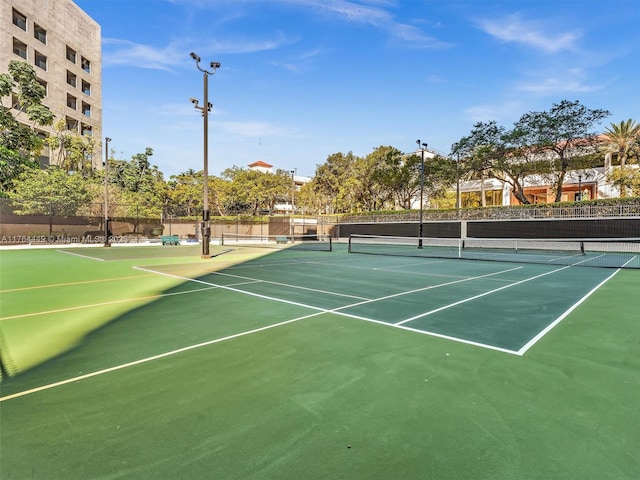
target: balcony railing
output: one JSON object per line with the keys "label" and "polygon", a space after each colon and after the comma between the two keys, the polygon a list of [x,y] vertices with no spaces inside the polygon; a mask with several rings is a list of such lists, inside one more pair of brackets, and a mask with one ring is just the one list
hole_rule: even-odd
{"label": "balcony railing", "polygon": [[[640,217],[640,199],[616,202],[608,204],[559,205],[539,205],[508,207],[493,207],[453,210],[423,210],[423,221],[472,220],[500,220],[555,219],[596,218]],[[356,214],[326,215],[322,216],[322,223],[374,223],[419,221],[420,215],[418,211],[387,213],[360,215]]]}

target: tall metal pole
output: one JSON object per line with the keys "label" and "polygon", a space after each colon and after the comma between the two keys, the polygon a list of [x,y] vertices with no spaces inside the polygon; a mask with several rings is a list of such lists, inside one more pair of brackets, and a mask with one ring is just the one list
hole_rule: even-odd
{"label": "tall metal pole", "polygon": [[203,176],[204,187],[203,192],[203,219],[202,230],[203,234],[202,253],[201,258],[210,258],[210,253],[209,249],[210,243],[210,215],[208,197],[208,119],[209,113],[208,90],[208,74],[205,70],[203,74],[203,100],[204,104],[203,115],[203,163],[204,167]]}
{"label": "tall metal pole", "polygon": [[459,167],[460,155],[458,152],[456,162],[456,177],[457,181],[456,186],[456,210],[458,211],[458,215],[461,207],[460,183],[460,171]]}
{"label": "tall metal pole", "polygon": [[292,180],[292,214],[295,213],[295,170],[291,170]]}
{"label": "tall metal pole", "polygon": [[416,142],[421,150],[421,158],[420,181],[420,202],[419,223],[418,248],[423,248],[423,202],[424,180],[424,154],[427,144],[417,140]]}
{"label": "tall metal pole", "polygon": [[211,105],[208,100],[208,76],[213,75],[220,66],[220,62],[210,62],[211,71],[207,70],[200,67],[201,58],[192,51],[189,55],[195,60],[197,68],[203,73],[203,101],[204,105],[200,108],[196,99],[191,99],[196,109],[201,111],[203,116],[203,180],[204,184],[203,193],[202,234],[202,253],[201,258],[210,258],[209,246],[210,244],[210,214],[208,198],[208,115],[211,110]]}
{"label": "tall metal pole", "polygon": [[581,186],[582,176],[580,173],[578,176],[579,183],[578,181],[578,191],[577,200],[580,201],[582,200],[582,193]]}
{"label": "tall metal pole", "polygon": [[108,187],[109,179],[108,158],[108,154],[109,142],[112,140],[108,137],[105,137],[105,150],[104,173],[104,234],[105,238],[104,245],[106,247],[110,247],[109,236],[109,232],[108,199]]}

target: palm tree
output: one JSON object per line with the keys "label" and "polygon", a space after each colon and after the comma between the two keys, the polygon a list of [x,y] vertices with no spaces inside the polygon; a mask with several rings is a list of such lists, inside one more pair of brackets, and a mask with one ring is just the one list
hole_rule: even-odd
{"label": "palm tree", "polygon": [[624,167],[630,153],[640,134],[640,124],[631,119],[624,121],[622,121],[618,124],[612,123],[610,127],[606,127],[603,136],[609,143],[607,150],[612,151],[612,153],[618,153],[620,162],[620,166]]}

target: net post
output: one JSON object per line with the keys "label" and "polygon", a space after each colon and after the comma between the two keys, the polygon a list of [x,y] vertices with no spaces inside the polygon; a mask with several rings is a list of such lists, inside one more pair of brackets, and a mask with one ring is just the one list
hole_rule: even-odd
{"label": "net post", "polygon": [[586,255],[585,250],[584,241],[581,241],[580,244],[580,252],[582,256]]}
{"label": "net post", "polygon": [[352,253],[352,249],[351,245],[352,239],[352,234],[349,235],[348,244],[348,253]]}
{"label": "net post", "polygon": [[332,246],[332,239],[331,235],[328,236],[329,242],[329,251],[331,252],[333,251]]}

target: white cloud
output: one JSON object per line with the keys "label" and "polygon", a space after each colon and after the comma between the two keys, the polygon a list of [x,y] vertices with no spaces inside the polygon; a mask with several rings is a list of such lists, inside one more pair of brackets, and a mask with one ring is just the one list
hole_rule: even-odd
{"label": "white cloud", "polygon": [[604,87],[601,85],[590,85],[585,82],[585,74],[581,69],[573,68],[565,71],[561,74],[555,73],[546,76],[538,81],[531,81],[520,85],[516,87],[517,90],[532,93],[539,95],[551,95],[567,93],[585,93],[599,90]]}
{"label": "white cloud", "polygon": [[[166,46],[159,47],[135,43],[130,41],[110,38],[104,38],[103,43],[104,48],[103,61],[103,66],[131,66],[141,68],[170,71],[190,60],[186,54],[189,50],[189,45],[193,43],[189,40],[182,40],[178,43],[171,43]],[[276,49],[297,41],[297,39],[289,39],[280,33],[271,39],[252,40],[240,39],[229,39],[222,41],[211,39],[198,53],[202,56],[213,52],[217,55],[224,54],[233,54],[259,52]]]}
{"label": "white cloud", "polygon": [[254,121],[234,122],[229,121],[223,122],[215,121],[215,126],[228,134],[251,138],[256,138],[270,136],[286,136],[290,134],[286,129],[278,126],[267,123]]}
{"label": "white cloud", "polygon": [[508,119],[513,118],[521,114],[523,106],[520,102],[511,101],[500,104],[489,104],[473,106],[465,110],[465,113],[469,119],[473,122],[487,121],[494,120],[499,121],[503,119]]}
{"label": "white cloud", "polygon": [[574,32],[563,32],[557,33],[550,30],[547,31],[535,22],[522,20],[519,15],[515,14],[505,18],[486,20],[482,20],[478,22],[480,28],[488,34],[498,39],[503,41],[523,44],[550,53],[575,50],[579,35]]}

